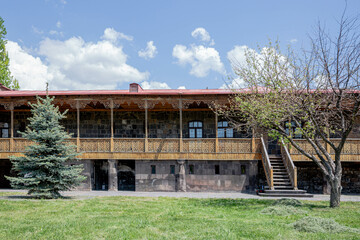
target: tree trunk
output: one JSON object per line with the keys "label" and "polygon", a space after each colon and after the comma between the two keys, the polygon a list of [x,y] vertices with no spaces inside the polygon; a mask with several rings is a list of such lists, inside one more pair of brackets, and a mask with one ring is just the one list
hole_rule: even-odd
{"label": "tree trunk", "polygon": [[342,187],[341,186],[341,177],[335,177],[334,179],[329,182],[331,187],[330,202],[330,207],[335,208],[340,206],[340,200]]}

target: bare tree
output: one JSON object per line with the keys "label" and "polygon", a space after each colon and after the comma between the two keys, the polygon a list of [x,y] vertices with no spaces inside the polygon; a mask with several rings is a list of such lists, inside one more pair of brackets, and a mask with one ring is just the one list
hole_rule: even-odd
{"label": "bare tree", "polygon": [[[339,28],[335,38],[319,23],[311,40],[311,49],[300,57],[289,50],[286,55],[281,53],[279,44],[270,42],[268,46],[260,49],[260,53],[253,50],[247,50],[245,54],[246,58],[245,62],[232,61],[233,68],[243,88],[234,90],[235,94],[229,99],[230,108],[223,108],[218,111],[236,125],[243,124],[244,119],[249,126],[261,128],[268,131],[270,136],[281,138],[288,142],[302,154],[316,163],[325,177],[331,188],[330,203],[331,208],[340,206],[342,168],[341,163],[341,154],[346,141],[354,126],[355,120],[358,116],[360,103],[359,77],[360,59],[360,35],[358,29],[358,18],[347,18],[344,13],[338,24]],[[294,140],[294,136],[301,135],[311,147],[311,151]],[[329,136],[336,136],[336,140]]]}

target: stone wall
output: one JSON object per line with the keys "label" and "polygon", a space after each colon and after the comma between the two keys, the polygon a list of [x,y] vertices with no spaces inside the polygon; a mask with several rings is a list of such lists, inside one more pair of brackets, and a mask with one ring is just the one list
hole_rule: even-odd
{"label": "stone wall", "polygon": [[[177,191],[177,178],[178,178],[177,174],[179,171],[179,167],[176,161],[135,161],[135,177],[136,191]],[[151,174],[151,165],[156,165],[156,174]],[[175,174],[170,174],[170,165],[175,165]]]}
{"label": "stone wall", "polygon": [[322,173],[321,173],[319,168],[314,164],[316,163],[308,162],[295,162],[297,169],[298,188],[302,190],[305,190],[310,193],[320,194],[323,193],[323,190],[326,186]]}
{"label": "stone wall", "polygon": [[180,138],[179,124],[179,120],[180,116],[179,111],[158,111],[154,112],[150,111],[148,115],[149,133],[149,138]]}
{"label": "stone wall", "polygon": [[28,118],[32,116],[31,112],[15,112],[14,110],[14,137],[22,137],[22,135],[17,131],[21,131],[21,132],[25,131],[26,127],[29,123]]}
{"label": "stone wall", "polygon": [[[314,163],[310,162],[294,162],[297,168],[298,174],[298,188],[303,189],[311,193],[315,193],[322,194],[320,193],[328,194],[329,192],[328,186],[319,168]],[[342,177],[342,193],[360,193],[360,163],[356,163],[344,162],[342,165],[343,176]]]}
{"label": "stone wall", "polygon": [[62,119],[60,122],[61,125],[64,126],[65,130],[66,131],[70,134],[72,134],[72,137],[76,138],[77,136],[77,112],[75,111],[71,111],[66,114],[66,118]]}
{"label": "stone wall", "polygon": [[[186,161],[185,168],[186,189],[193,192],[202,191],[250,191],[255,189],[256,185],[258,167],[257,164],[258,161]],[[136,191],[178,191],[179,173],[179,164],[175,161],[136,161],[136,165],[135,169],[136,173]],[[170,165],[175,165],[175,174],[170,174]],[[151,167],[152,165],[156,166],[156,174],[151,174]],[[219,174],[215,174],[215,165],[219,165]],[[190,173],[190,165],[193,165],[193,173]],[[242,170],[246,170],[242,174]]]}
{"label": "stone wall", "polygon": [[111,136],[111,132],[110,112],[106,111],[102,111],[100,112],[80,112],[80,137],[87,138],[110,138]]}
{"label": "stone wall", "polygon": [[[145,136],[144,124],[145,120],[145,113],[141,111],[142,112],[116,112],[115,110],[114,115],[114,137],[117,138],[144,138]],[[110,114],[109,117],[108,121],[110,121]]]}
{"label": "stone wall", "polygon": [[83,168],[82,175],[86,176],[86,179],[78,186],[74,188],[74,190],[83,191],[90,191],[91,189],[91,174],[92,164],[91,160],[81,160],[77,161],[74,161],[68,162],[68,164],[73,165],[77,165],[81,164]]}
{"label": "stone wall", "polygon": [[355,163],[351,163],[345,162],[347,163],[342,163],[343,171],[342,184],[343,190],[342,188],[342,193],[355,193],[359,194],[360,192],[360,162]]}

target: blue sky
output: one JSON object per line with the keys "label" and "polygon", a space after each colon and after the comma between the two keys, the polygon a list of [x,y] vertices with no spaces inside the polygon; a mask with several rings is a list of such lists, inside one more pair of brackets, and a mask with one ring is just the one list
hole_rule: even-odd
{"label": "blue sky", "polygon": [[[12,73],[19,80],[22,89],[43,89],[46,81],[50,82],[50,89],[127,89],[130,82],[139,82],[146,88],[185,88],[189,89],[221,87],[232,72],[231,65],[228,59],[229,53],[234,58],[241,59],[245,48],[255,48],[265,45],[269,39],[278,39],[284,48],[290,44],[296,51],[308,46],[308,36],[318,20],[323,21],[332,33],[337,29],[336,21],[341,15],[346,2],[340,0],[264,1],[205,1],[201,0],[183,1],[131,1],[39,0],[35,1],[21,0],[1,1],[0,15],[5,21],[8,42],[7,47],[11,61],[10,66]],[[348,0],[348,8],[347,15],[352,16],[360,13],[360,0]]]}

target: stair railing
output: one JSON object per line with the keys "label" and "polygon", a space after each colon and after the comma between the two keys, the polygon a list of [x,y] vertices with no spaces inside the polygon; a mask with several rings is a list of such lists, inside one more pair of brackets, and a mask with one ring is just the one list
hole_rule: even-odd
{"label": "stair railing", "polygon": [[281,140],[281,152],[282,158],[286,168],[291,182],[294,189],[295,190],[297,190],[297,169],[292,160],[288,150],[283,140]]}
{"label": "stair railing", "polygon": [[262,145],[261,149],[262,157],[262,161],[264,169],[265,175],[266,175],[267,183],[271,190],[274,190],[273,172],[273,168],[271,165],[267,150],[263,137],[261,137],[261,145]]}

